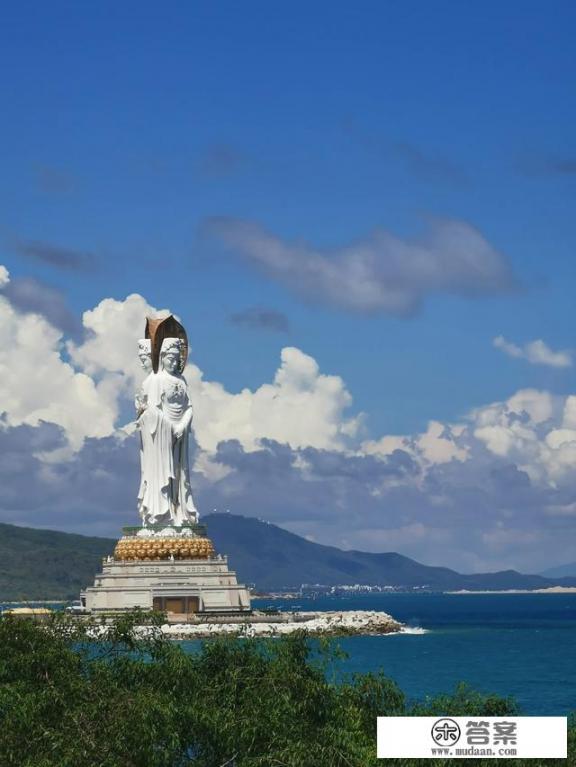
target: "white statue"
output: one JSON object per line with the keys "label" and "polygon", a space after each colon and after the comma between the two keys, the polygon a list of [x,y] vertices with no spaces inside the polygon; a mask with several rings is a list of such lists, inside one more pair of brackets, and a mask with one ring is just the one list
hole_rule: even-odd
{"label": "white statue", "polygon": [[[138,342],[138,356],[142,367],[145,372],[149,374],[152,370],[151,341],[150,339],[140,339]],[[137,393],[135,399],[135,405],[138,418],[146,406],[146,393],[143,385],[148,381],[148,377]]]}
{"label": "white statue", "polygon": [[[138,498],[138,505],[144,526],[155,524],[178,526],[197,522],[198,515],[192,498],[188,454],[188,442],[192,413],[186,381],[180,372],[183,368],[184,340],[174,337],[165,337],[161,342],[158,363],[158,372],[150,372],[136,397],[137,423],[141,437],[141,480]],[[150,370],[153,366],[152,343],[145,341],[139,341],[139,356],[144,370]]]}
{"label": "white statue", "polygon": [[[138,355],[142,369],[147,373],[150,374],[152,370],[151,345],[150,339],[140,339],[138,342]],[[147,397],[144,386],[150,377],[149,374],[145,381],[136,394],[134,403],[135,405],[137,420],[141,416],[147,405]],[[144,472],[144,463],[142,438],[140,435],[140,460],[141,474],[140,487],[138,493],[139,505],[140,507],[140,500],[143,496]]]}

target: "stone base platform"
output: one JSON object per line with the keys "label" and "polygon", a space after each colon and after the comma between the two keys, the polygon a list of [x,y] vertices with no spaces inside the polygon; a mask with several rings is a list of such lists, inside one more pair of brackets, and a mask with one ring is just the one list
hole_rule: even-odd
{"label": "stone base platform", "polygon": [[198,526],[179,528],[157,526],[158,528],[124,528],[125,536],[118,542],[113,556],[103,560],[102,572],[96,575],[94,585],[81,593],[81,602],[93,613],[120,612],[136,608],[166,612],[169,616],[212,615],[246,614],[251,612],[250,597],[247,587],[237,583],[236,573],[228,568],[227,557],[215,553],[211,542],[205,535],[205,529]]}
{"label": "stone base platform", "polygon": [[250,612],[250,597],[246,586],[237,583],[236,574],[229,570],[226,557],[216,557],[202,560],[195,559],[172,561],[110,561],[103,564],[102,572],[96,575],[94,586],[86,589],[81,596],[87,608],[94,612],[124,611],[138,607],[147,610],[155,609],[180,615],[199,613],[203,614],[244,613]]}

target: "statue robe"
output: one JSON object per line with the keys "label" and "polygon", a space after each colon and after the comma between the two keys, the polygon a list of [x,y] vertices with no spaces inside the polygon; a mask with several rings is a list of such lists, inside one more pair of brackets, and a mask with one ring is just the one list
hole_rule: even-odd
{"label": "statue robe", "polygon": [[164,389],[171,376],[164,372],[152,374],[146,379],[143,389],[147,399],[147,405],[137,421],[141,436],[141,480],[138,498],[138,504],[144,525],[151,524],[165,524],[178,525],[194,523],[198,520],[192,496],[189,474],[188,443],[189,425],[184,431],[183,435],[177,439],[174,434],[174,427],[179,423],[170,419],[164,408]]}

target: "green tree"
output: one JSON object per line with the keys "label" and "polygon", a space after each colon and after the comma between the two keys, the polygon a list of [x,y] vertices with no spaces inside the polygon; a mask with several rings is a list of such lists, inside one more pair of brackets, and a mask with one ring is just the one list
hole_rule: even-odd
{"label": "green tree", "polygon": [[[452,694],[410,705],[397,685],[382,674],[355,675],[340,682],[330,681],[330,670],[341,655],[333,642],[313,640],[301,633],[276,640],[225,638],[199,643],[197,652],[185,653],[178,644],[165,640],[153,619],[143,635],[134,629],[144,616],[118,619],[113,625],[75,622],[58,616],[45,625],[11,617],[0,618],[0,764],[6,767],[216,767],[366,767],[381,764],[433,767],[447,762],[426,760],[376,760],[376,716],[395,715],[509,715],[517,712],[514,702],[494,696],[483,696],[462,685]],[[571,727],[569,764],[576,762],[575,727]],[[472,767],[482,760],[450,760],[450,765]],[[514,767],[523,763],[518,759],[492,762]],[[540,764],[567,765],[565,760],[546,760]]]}

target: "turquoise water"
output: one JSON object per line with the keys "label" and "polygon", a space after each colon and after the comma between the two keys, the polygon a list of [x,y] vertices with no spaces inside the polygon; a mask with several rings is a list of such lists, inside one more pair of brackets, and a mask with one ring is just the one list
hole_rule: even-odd
{"label": "turquoise water", "polygon": [[[451,691],[458,682],[465,681],[480,691],[515,697],[525,715],[565,715],[576,710],[576,594],[508,594],[466,595],[432,594],[376,594],[364,596],[285,600],[254,600],[254,607],[271,607],[286,610],[378,610],[387,612],[416,631],[423,629],[424,633],[347,637],[337,640],[350,657],[340,665],[343,672],[383,671],[397,682],[410,699],[421,699],[428,695]],[[198,642],[184,642],[183,647],[198,647]]]}
{"label": "turquoise water", "polygon": [[499,594],[477,595],[421,594],[377,594],[362,596],[274,601],[258,600],[254,606],[309,610],[367,609],[385,611],[411,626],[425,629],[426,633],[341,638],[337,641],[350,657],[342,664],[345,671],[368,671],[381,669],[398,683],[410,699],[452,690],[456,683],[464,680],[480,691],[515,697],[523,713],[534,715],[564,715],[576,710],[576,594]]}

